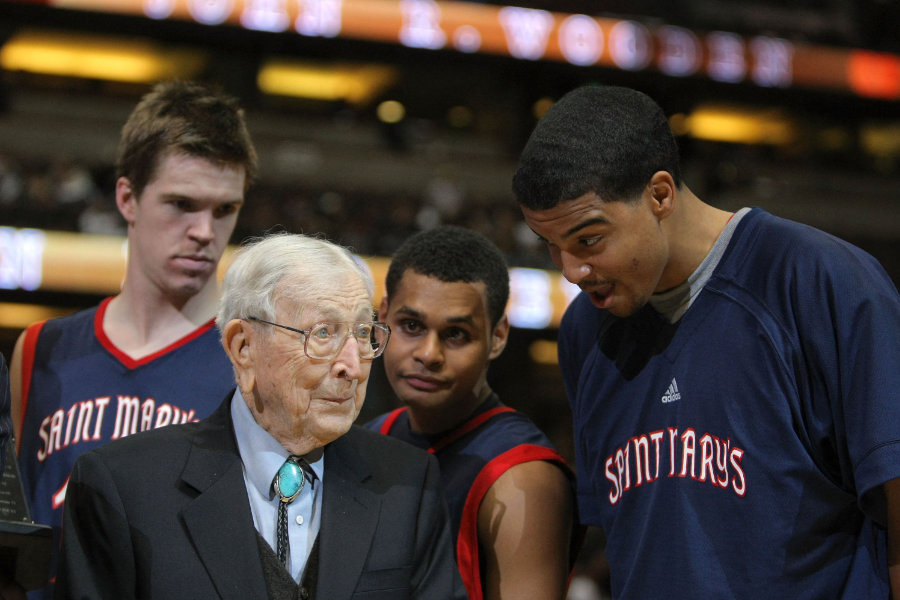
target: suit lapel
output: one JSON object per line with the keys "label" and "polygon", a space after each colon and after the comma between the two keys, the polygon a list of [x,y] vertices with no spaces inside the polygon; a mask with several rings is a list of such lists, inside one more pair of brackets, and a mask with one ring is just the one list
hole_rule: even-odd
{"label": "suit lapel", "polygon": [[378,520],[380,508],[380,498],[364,484],[371,477],[367,460],[357,447],[355,432],[352,430],[326,447],[322,527],[319,534],[320,548],[317,588],[317,596],[331,600],[346,600],[351,598],[364,567]]}
{"label": "suit lapel", "polygon": [[183,482],[200,493],[182,510],[182,517],[196,550],[221,598],[238,600],[266,597],[267,591],[257,547],[256,533],[246,493],[242,467],[235,441],[230,416],[230,397],[216,412],[207,419],[195,438],[182,475]]}

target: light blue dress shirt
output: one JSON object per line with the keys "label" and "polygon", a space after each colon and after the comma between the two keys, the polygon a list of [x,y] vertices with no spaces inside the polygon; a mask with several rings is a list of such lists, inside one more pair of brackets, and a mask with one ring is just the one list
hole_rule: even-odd
{"label": "light blue dress shirt", "polygon": [[[256,530],[276,552],[277,507],[280,501],[272,488],[272,480],[290,453],[255,421],[239,389],[236,389],[231,406],[231,412],[239,452],[243,465],[243,474]],[[314,485],[306,483],[300,494],[287,508],[290,549],[290,573],[296,582],[300,583],[313,546],[320,529],[324,478],[324,453],[320,453],[319,458],[310,464],[317,477]]]}

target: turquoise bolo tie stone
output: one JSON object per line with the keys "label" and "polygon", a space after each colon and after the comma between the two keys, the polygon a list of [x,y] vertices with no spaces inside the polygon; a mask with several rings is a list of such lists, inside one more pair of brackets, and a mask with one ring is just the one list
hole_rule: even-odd
{"label": "turquoise bolo tie stone", "polygon": [[275,484],[275,488],[280,497],[283,502],[289,502],[293,501],[302,489],[305,481],[302,468],[294,461],[288,459],[280,468],[278,472]]}

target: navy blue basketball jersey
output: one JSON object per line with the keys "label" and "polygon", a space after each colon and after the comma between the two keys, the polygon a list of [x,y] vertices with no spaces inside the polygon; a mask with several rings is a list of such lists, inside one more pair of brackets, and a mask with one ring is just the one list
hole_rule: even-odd
{"label": "navy blue basketball jersey", "polygon": [[401,408],[377,417],[365,425],[368,428],[405,441],[434,454],[438,460],[453,531],[456,532],[456,555],[459,569],[470,600],[481,600],[483,596],[481,577],[482,567],[477,534],[477,518],[480,505],[490,486],[510,467],[534,460],[545,460],[559,465],[567,475],[571,474],[564,460],[553,447],[548,438],[522,413],[502,404],[497,395],[493,393],[467,421],[448,433],[434,437],[427,437],[412,432],[406,407]]}
{"label": "navy blue basketball jersey", "polygon": [[564,315],[559,338],[560,362],[573,413],[579,506],[582,521],[605,529],[614,598],[889,598],[885,544],[883,483],[900,476],[900,302],[896,288],[874,258],[837,238],[755,209],[745,215],[708,283],[678,324],[665,323],[649,306],[627,319],[596,309],[582,293]]}
{"label": "navy blue basketball jersey", "polygon": [[76,458],[90,449],[137,432],[167,425],[199,420],[215,410],[235,384],[232,367],[220,343],[218,331],[213,320],[160,351],[136,361],[115,347],[102,330],[103,316],[111,298],[107,298],[99,306],[65,317],[33,324],[26,330],[22,355],[22,433],[19,440],[19,458],[25,494],[35,522],[52,526],[58,536],[69,473]]}

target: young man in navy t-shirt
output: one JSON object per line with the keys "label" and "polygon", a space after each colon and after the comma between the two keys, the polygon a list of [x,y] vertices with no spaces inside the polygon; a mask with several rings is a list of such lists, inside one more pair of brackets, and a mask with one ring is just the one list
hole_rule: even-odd
{"label": "young man in navy t-shirt", "polygon": [[605,530],[613,596],[627,598],[886,598],[900,591],[900,296],[875,258],[830,235],[752,208],[729,213],[702,202],[681,179],[677,146],[661,108],[646,95],[626,88],[587,86],[568,93],[544,115],[525,146],[512,184],[526,222],[545,244],[564,276],[583,290],[565,313],[559,335],[560,364],[573,414],[580,518]]}

